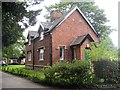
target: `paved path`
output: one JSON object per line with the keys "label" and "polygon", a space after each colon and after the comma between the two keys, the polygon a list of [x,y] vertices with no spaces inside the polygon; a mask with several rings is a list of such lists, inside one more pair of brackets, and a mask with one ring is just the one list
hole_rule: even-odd
{"label": "paved path", "polygon": [[[2,76],[2,80],[0,77],[0,85],[2,83],[2,88],[49,88],[49,87],[38,84],[26,79],[13,75],[6,73],[0,71],[0,76]],[[1,82],[1,81],[2,81],[3,82]]]}

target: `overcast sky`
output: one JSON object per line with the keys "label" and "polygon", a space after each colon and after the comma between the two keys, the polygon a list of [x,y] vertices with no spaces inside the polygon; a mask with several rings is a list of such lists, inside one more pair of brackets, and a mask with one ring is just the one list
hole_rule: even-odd
{"label": "overcast sky", "polygon": [[[120,0],[95,0],[96,5],[98,5],[100,9],[104,9],[105,10],[106,18],[107,16],[108,20],[111,20],[106,24],[112,27],[112,29],[116,29],[117,31],[113,32],[112,32],[110,36],[115,46],[118,46],[118,7],[118,3]],[[37,26],[31,27],[27,30],[26,29],[24,33],[23,33],[25,37],[26,37],[29,30],[32,30],[37,31],[37,30],[39,26],[39,22],[41,22],[42,20],[42,22],[46,20],[43,18],[43,15],[47,14],[46,13],[46,11],[44,10],[44,6],[48,6],[53,4],[58,3],[61,1],[59,0],[53,0],[55,1],[51,0],[45,0],[40,4],[42,5],[39,5],[33,8],[32,6],[32,9],[35,9],[42,8],[43,10],[41,13],[41,15],[37,17],[39,21],[38,22],[36,25]]]}

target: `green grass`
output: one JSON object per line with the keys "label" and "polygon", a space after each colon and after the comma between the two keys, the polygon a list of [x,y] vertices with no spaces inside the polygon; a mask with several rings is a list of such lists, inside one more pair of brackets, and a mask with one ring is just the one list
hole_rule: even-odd
{"label": "green grass", "polygon": [[15,68],[25,68],[25,65],[9,65],[6,67]]}
{"label": "green grass", "polygon": [[44,71],[37,71],[29,70],[25,69],[25,65],[7,65],[9,66],[4,66],[0,69],[2,69],[2,71],[10,73],[16,75],[27,78],[33,81],[34,82],[43,82],[45,78],[45,76],[43,72]]}

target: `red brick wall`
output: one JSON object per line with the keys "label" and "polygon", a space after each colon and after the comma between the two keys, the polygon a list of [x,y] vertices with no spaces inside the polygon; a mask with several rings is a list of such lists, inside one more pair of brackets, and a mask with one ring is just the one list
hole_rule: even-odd
{"label": "red brick wall", "polygon": [[[26,45],[26,51],[25,49],[26,53],[26,59],[25,63],[31,65],[32,65],[33,59],[33,54],[32,56],[33,52],[33,43],[31,41],[31,45],[27,44]],[[31,61],[28,61],[28,54],[29,50],[31,53]]]}
{"label": "red brick wall", "polygon": [[93,31],[83,18],[79,13],[77,10],[69,16],[61,25],[55,28],[57,30],[53,31],[52,36],[52,50],[53,58],[52,56],[53,62],[53,63],[60,59],[59,50],[56,50],[56,48],[60,45],[66,45],[66,54],[65,52],[66,57],[64,57],[68,60],[71,60],[72,58],[72,54],[71,50],[70,45],[74,39],[78,36],[80,36],[85,35],[89,33],[94,40],[96,42],[100,41],[99,40]]}
{"label": "red brick wall", "polygon": [[[41,39],[39,37],[35,39],[34,38],[34,65],[40,67],[46,65],[50,63],[50,35],[46,35],[43,40],[39,40]],[[43,47],[45,48],[44,53],[44,60],[42,61],[39,60],[39,48],[40,48]],[[32,50],[32,61],[28,61],[27,54],[26,57],[26,65],[32,64],[33,62],[33,49]],[[26,52],[30,50],[32,49],[30,48],[33,48],[33,43],[32,43],[30,47],[27,43],[26,48]]]}
{"label": "red brick wall", "polygon": [[[78,12],[79,11],[76,11],[70,15],[61,25],[55,28],[56,30],[55,29],[52,33],[52,63],[54,63],[58,60],[60,59],[60,51],[58,49],[59,46],[61,46],[65,45],[65,59],[71,61],[72,59],[72,48],[71,50],[70,45],[72,42],[76,37],[88,34],[90,34],[93,39],[95,42],[99,42],[99,39],[98,38],[90,27],[83,18]],[[42,41],[38,40],[40,39],[38,38],[35,39],[34,50],[34,56],[35,66],[37,66],[46,65],[50,63],[50,35],[46,35]],[[77,59],[84,59],[84,49],[87,43],[91,43],[90,42],[87,38],[86,40],[81,46],[77,46],[76,50],[77,52]],[[44,61],[40,61],[39,58],[39,49],[41,46],[45,47],[44,56]],[[33,45],[31,43],[30,47],[27,43],[26,48],[26,53],[31,50],[32,47],[33,49]],[[32,64],[33,60],[32,59],[31,61],[32,62],[29,62],[27,56],[26,59],[26,64]],[[32,54],[32,58],[33,59],[33,55]],[[33,53],[33,51],[31,52]]]}
{"label": "red brick wall", "polygon": [[[43,40],[40,41],[38,37],[35,41],[35,52],[34,50],[35,56],[34,54],[35,58],[35,65],[45,65],[49,64],[50,60],[50,36],[48,35],[46,35]],[[44,47],[45,48],[44,53],[44,61],[40,61],[39,58],[39,49],[40,47]]]}

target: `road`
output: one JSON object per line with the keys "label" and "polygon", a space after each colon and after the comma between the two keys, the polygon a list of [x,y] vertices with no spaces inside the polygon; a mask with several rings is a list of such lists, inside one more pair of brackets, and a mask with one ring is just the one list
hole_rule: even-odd
{"label": "road", "polygon": [[[29,80],[13,75],[6,73],[0,71],[0,76],[2,76],[2,78],[0,78],[0,84],[2,86],[2,88],[51,88],[46,86],[44,86],[33,82]],[[1,84],[2,84],[2,85]]]}

